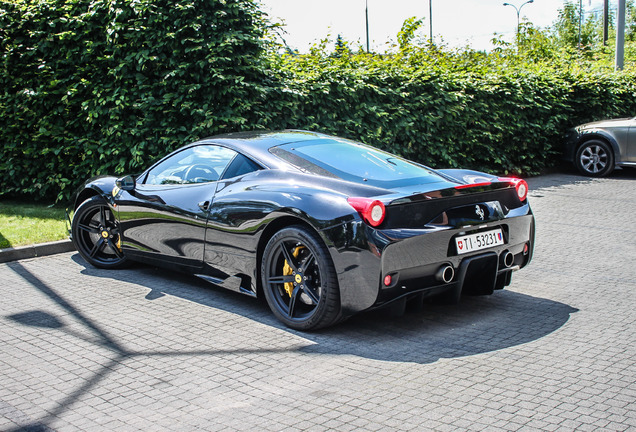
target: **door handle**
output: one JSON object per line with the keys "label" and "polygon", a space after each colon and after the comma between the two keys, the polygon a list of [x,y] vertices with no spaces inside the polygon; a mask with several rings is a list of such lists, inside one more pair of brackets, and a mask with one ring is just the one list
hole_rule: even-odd
{"label": "door handle", "polygon": [[198,206],[201,210],[206,211],[208,210],[210,203],[209,201],[203,201],[198,203]]}

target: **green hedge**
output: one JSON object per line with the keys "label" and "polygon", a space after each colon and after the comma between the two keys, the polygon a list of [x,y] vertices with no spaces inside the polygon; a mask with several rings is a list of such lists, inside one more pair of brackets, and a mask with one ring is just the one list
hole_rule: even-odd
{"label": "green hedge", "polygon": [[636,76],[634,72],[608,73],[534,68],[520,69],[493,69],[483,74],[419,62],[411,64],[408,58],[395,57],[380,59],[359,54],[355,59],[326,58],[317,62],[315,58],[291,58],[284,68],[293,72],[286,83],[293,98],[294,110],[287,113],[285,126],[315,129],[354,138],[433,166],[442,167],[464,167],[506,174],[535,174],[559,160],[562,138],[567,129],[577,124],[597,119],[636,115]]}
{"label": "green hedge", "polygon": [[71,188],[87,177],[99,173],[136,171],[153,159],[198,136],[242,128],[253,122],[253,106],[258,104],[262,86],[268,79],[261,64],[263,27],[261,14],[251,0],[190,0],[177,2],[161,0],[98,0],[90,1],[49,0],[11,4],[0,2],[0,172],[4,181],[1,193],[11,195],[26,194],[49,197],[68,196]]}
{"label": "green hedge", "polygon": [[594,73],[577,67],[508,66],[505,61],[492,62],[481,53],[482,63],[464,57],[407,48],[394,55],[353,54],[345,50],[334,57],[318,50],[307,56],[275,55],[265,49],[265,20],[251,0],[185,0],[177,3],[153,0],[96,0],[89,3],[64,0],[42,1],[0,5],[0,196],[23,195],[63,200],[85,179],[96,174],[139,172],[151,161],[192,140],[217,133],[251,129],[302,128],[336,134],[362,141],[437,167],[464,167],[500,173],[535,174],[558,159],[561,137],[567,128],[589,120],[636,115],[636,73]]}

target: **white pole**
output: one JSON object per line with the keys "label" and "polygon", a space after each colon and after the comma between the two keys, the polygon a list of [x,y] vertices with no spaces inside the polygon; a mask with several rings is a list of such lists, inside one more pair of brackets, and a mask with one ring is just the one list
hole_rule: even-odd
{"label": "white pole", "polygon": [[624,48],[625,30],[626,0],[619,0],[618,4],[617,23],[616,48],[615,70],[622,70],[624,65]]}
{"label": "white pole", "polygon": [[371,52],[370,51],[369,38],[369,27],[368,8],[368,0],[366,0],[365,3],[365,10],[366,30],[366,45],[367,53]]}
{"label": "white pole", "polygon": [[430,44],[434,43],[433,42],[433,26],[432,7],[432,0],[429,0],[429,19],[430,39]]}

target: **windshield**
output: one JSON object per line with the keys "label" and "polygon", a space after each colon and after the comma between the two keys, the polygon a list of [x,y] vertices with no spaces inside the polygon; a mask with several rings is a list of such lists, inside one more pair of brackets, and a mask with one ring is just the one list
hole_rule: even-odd
{"label": "windshield", "polygon": [[342,139],[329,138],[282,145],[271,149],[269,151],[304,171],[314,174],[332,177],[336,177],[346,180],[386,188],[428,183],[441,180],[438,176],[432,171],[423,166],[391,154],[366,145]]}

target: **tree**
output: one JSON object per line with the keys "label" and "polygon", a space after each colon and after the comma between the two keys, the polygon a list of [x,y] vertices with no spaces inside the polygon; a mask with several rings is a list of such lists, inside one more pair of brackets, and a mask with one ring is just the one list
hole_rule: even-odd
{"label": "tree", "polygon": [[543,30],[534,26],[530,21],[523,21],[520,25],[519,32],[517,36],[517,44],[519,54],[533,61],[542,61],[554,59],[558,54],[558,48],[554,38],[551,35],[549,30]]}
{"label": "tree", "polygon": [[348,45],[344,39],[342,38],[340,34],[338,34],[335,44],[335,48],[334,55],[338,57],[352,53]]}
{"label": "tree", "polygon": [[421,27],[423,23],[423,19],[418,19],[415,17],[410,17],[404,21],[403,25],[397,36],[399,47],[401,51],[405,50],[410,46],[411,46],[416,35],[417,30]]}
{"label": "tree", "polygon": [[582,19],[581,15],[581,11],[578,5],[567,0],[559,11],[559,15],[557,20],[553,26],[553,37],[556,45],[569,51],[573,51],[577,50],[584,53],[589,54],[594,46],[601,41],[602,29],[602,19],[596,17],[592,15],[587,17],[587,19]]}
{"label": "tree", "polygon": [[627,2],[626,9],[626,29],[625,40],[627,41],[636,42],[636,4],[631,0]]}

